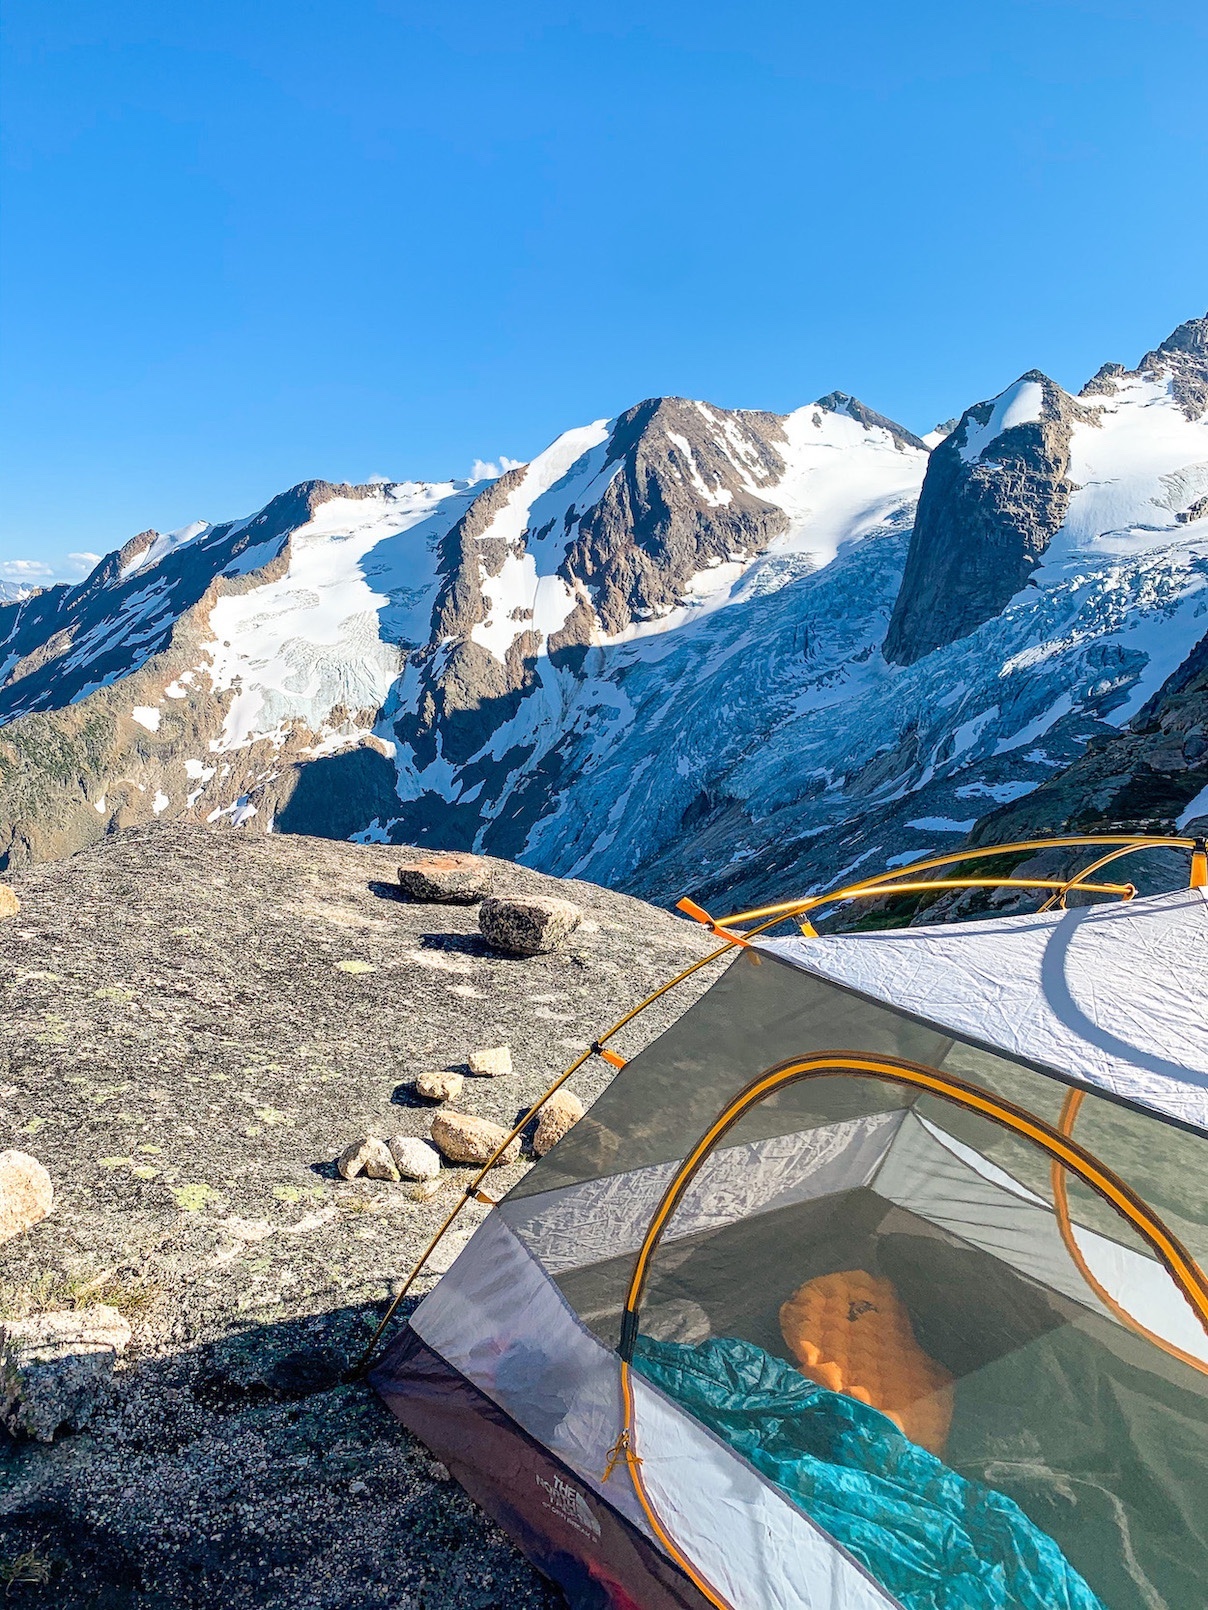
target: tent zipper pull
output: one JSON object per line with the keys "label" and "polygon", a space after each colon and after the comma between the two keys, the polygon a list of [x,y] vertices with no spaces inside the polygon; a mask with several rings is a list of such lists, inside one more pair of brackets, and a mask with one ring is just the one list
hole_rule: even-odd
{"label": "tent zipper pull", "polygon": [[619,1461],[623,1456],[628,1465],[641,1464],[641,1460],[633,1451],[631,1447],[629,1428],[624,1428],[609,1453],[602,1480],[607,1483]]}

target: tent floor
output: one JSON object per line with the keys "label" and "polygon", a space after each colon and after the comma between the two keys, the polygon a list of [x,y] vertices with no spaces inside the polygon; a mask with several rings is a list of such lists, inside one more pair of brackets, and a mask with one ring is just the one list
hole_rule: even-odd
{"label": "tent floor", "polygon": [[685,1575],[555,1457],[406,1327],[400,1332],[369,1379],[389,1410],[441,1460],[464,1489],[518,1545],[527,1558],[562,1589],[572,1610],[709,1610],[708,1604]]}
{"label": "tent floor", "polygon": [[[779,1357],[789,1356],[779,1326],[779,1307],[804,1281],[839,1270],[863,1269],[891,1280],[909,1311],[919,1345],[956,1377],[956,1408],[944,1458],[953,1469],[1012,1497],[1091,1582],[1111,1610],[1186,1610],[1208,1604],[1208,1465],[1208,1377],[1164,1356],[1117,1325],[1013,1270],[994,1256],[861,1187],[662,1244],[654,1258],[643,1305],[641,1331],[658,1339],[694,1342],[707,1335],[740,1337]],[[560,1275],[557,1282],[571,1306],[606,1345],[614,1345],[634,1257],[628,1255]]]}

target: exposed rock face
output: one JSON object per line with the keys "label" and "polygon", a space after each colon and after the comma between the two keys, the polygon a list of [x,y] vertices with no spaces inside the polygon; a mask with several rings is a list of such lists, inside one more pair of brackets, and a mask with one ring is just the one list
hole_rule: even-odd
{"label": "exposed rock face", "polygon": [[902,582],[885,640],[884,657],[903,666],[964,636],[998,613],[1026,583],[1065,518],[1072,488],[1068,476],[1072,419],[1078,406],[1039,371],[1030,371],[999,397],[967,409],[954,431],[933,450],[922,490]]}
{"label": "exposed rock face", "polygon": [[1139,373],[1170,378],[1174,395],[1181,404],[1188,419],[1199,419],[1208,409],[1208,315],[1182,323],[1156,350],[1146,354],[1138,366]]}
{"label": "exposed rock face", "polygon": [[579,1098],[564,1087],[556,1092],[542,1105],[537,1129],[534,1136],[533,1149],[538,1157],[544,1156],[584,1115],[583,1105]]}
{"label": "exposed rock face", "polygon": [[892,420],[868,407],[858,399],[840,391],[834,391],[819,399],[816,407],[849,417],[869,429],[879,428],[885,430],[904,447],[927,451],[927,445],[923,440]]}
{"label": "exposed rock face", "polygon": [[[475,1046],[513,1045],[514,1075],[473,1085],[474,1112],[509,1128],[574,1055],[564,1040],[587,1042],[655,985],[713,948],[703,931],[621,894],[492,861],[498,890],[510,894],[565,892],[597,922],[574,947],[517,965],[482,946],[473,907],[408,904],[390,898],[400,854],[396,847],[161,824],[118,834],[66,860],[14,872],[23,919],[0,925],[0,1106],[16,1132],[36,1124],[38,1155],[61,1187],[54,1212],[31,1233],[0,1245],[0,1298],[66,1308],[69,1292],[119,1308],[136,1334],[86,1437],[0,1439],[0,1560],[34,1549],[54,1565],[54,1610],[91,1610],[140,1598],[155,1606],[357,1610],[407,1597],[438,1610],[496,1601],[512,1610],[556,1610],[557,1595],[458,1488],[434,1484],[425,1451],[350,1374],[389,1299],[470,1179],[466,1166],[445,1167],[441,1194],[417,1200],[423,1187],[338,1176],[331,1159],[342,1140],[373,1134],[426,1142],[433,1113],[408,1100],[414,1073]],[[713,978],[709,967],[634,1021],[634,1051],[666,1028]],[[607,1086],[613,1070],[595,1058],[575,1076],[585,1101]],[[502,1195],[529,1166],[523,1158],[493,1172],[490,1195]],[[353,957],[376,970],[349,977],[332,964]],[[556,999],[558,1015],[540,1016],[531,994]],[[473,1228],[488,1210],[472,1202],[458,1223]]]}
{"label": "exposed rock face", "polygon": [[132,1328],[120,1312],[106,1304],[84,1309],[44,1313],[27,1319],[6,1321],[0,1328],[0,1421],[12,1435],[22,1434],[50,1443],[64,1426],[77,1430],[88,1424],[109,1393],[114,1366],[131,1342]]}
{"label": "exposed rock face", "polygon": [[[510,1132],[501,1125],[467,1113],[442,1111],[432,1121],[431,1140],[450,1162],[478,1165],[486,1164]],[[506,1166],[519,1158],[520,1142],[517,1136],[500,1154],[494,1166]]]}
{"label": "exposed rock face", "polygon": [[48,1216],[54,1204],[54,1190],[49,1173],[37,1159],[19,1150],[0,1151],[0,1243],[21,1235]]}
{"label": "exposed rock face", "polygon": [[533,956],[556,950],[581,922],[581,912],[573,903],[556,897],[530,897],[525,899],[492,898],[483,902],[479,912],[479,926],[484,938],[497,950],[516,956]]}
{"label": "exposed rock face", "polygon": [[782,422],[776,415],[746,411],[730,414],[675,397],[645,400],[619,417],[609,448],[607,464],[617,466],[604,495],[582,520],[560,570],[573,588],[584,588],[604,632],[611,635],[678,604],[690,579],[711,564],[757,555],[789,525],[783,510],[759,497],[750,486],[774,486],[786,468],[778,448],[785,440]]}
{"label": "exposed rock face", "polygon": [[446,852],[442,854],[424,854],[414,861],[400,866],[398,872],[399,884],[404,895],[413,900],[444,903],[473,904],[483,899],[490,892],[492,877],[489,863],[481,857],[462,853]]}
{"label": "exposed rock face", "polygon": [[7,884],[0,884],[0,919],[16,916],[20,910],[20,902],[14,891]]}
{"label": "exposed rock face", "polygon": [[841,392],[783,417],[662,398],[570,432],[493,483],[297,489],[252,522],[165,538],[146,532],[80,586],[0,606],[0,749],[0,870],[67,853],[135,822],[192,821],[501,855],[671,901],[685,892],[751,906],[801,883],[823,884],[852,864],[955,843],[974,820],[1050,776],[1145,699],[1204,632],[1191,599],[1208,552],[1208,414],[1200,406],[1206,321],[1185,324],[1132,371],[1108,365],[1076,401],[1035,374],[963,416],[935,455],[917,533],[910,530],[927,456],[918,439]]}

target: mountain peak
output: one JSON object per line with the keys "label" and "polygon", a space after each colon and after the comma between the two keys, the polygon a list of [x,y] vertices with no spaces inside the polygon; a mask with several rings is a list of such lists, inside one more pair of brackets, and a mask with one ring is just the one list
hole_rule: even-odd
{"label": "mountain peak", "polygon": [[889,418],[869,408],[858,399],[837,389],[816,400],[816,406],[850,418],[870,429],[878,428],[886,430],[900,445],[925,451],[929,448],[923,440]]}
{"label": "mountain peak", "polygon": [[1172,398],[1187,418],[1195,422],[1208,412],[1208,315],[1184,321],[1156,348],[1146,352],[1134,370],[1130,371],[1118,363],[1109,363],[1102,366],[1081,391],[1080,396],[1114,395],[1122,382],[1143,378],[1167,380]]}

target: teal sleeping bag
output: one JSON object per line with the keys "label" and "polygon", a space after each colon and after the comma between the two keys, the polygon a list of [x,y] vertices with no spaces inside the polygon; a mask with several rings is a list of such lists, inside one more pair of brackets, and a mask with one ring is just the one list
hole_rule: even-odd
{"label": "teal sleeping bag", "polygon": [[641,1338],[633,1362],[639,1371],[729,1444],[850,1552],[908,1610],[1105,1610],[1102,1604],[1051,1538],[1037,1528],[1013,1501],[989,1487],[964,1479],[933,1455],[907,1439],[885,1415],[859,1401],[816,1385],[786,1362],[739,1338],[715,1338],[696,1346]]}

